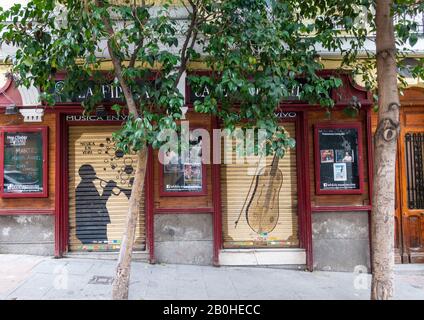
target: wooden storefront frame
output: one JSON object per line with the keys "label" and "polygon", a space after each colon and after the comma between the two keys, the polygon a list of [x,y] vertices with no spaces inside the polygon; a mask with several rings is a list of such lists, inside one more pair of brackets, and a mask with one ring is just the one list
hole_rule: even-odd
{"label": "wooden storefront frame", "polygon": [[[368,193],[369,203],[365,205],[312,206],[311,197],[310,183],[310,169],[314,159],[309,159],[309,145],[314,142],[309,140],[309,111],[323,111],[322,107],[298,101],[282,102],[276,112],[297,112],[296,127],[296,142],[298,150],[296,154],[298,187],[298,193],[304,195],[298,202],[298,215],[300,248],[304,249],[306,253],[306,266],[309,271],[313,271],[312,215],[321,212],[336,212],[341,213],[348,211],[364,212],[368,215],[369,227],[371,222],[372,194],[372,178],[373,174],[371,116],[373,102],[371,93],[355,83],[349,74],[342,74],[344,86],[333,91],[331,95],[336,104],[332,111],[341,111],[350,105],[350,98],[357,93],[361,106],[360,114],[364,117],[361,121],[361,130],[365,130],[365,138],[367,145],[362,147],[362,180],[364,179],[363,171],[364,169],[363,162],[367,160]],[[218,173],[213,176],[214,218],[214,265],[219,265],[219,253],[223,248],[221,196],[220,195],[220,165],[213,165],[213,170]],[[191,100],[191,90],[187,81],[185,87],[186,104],[190,111],[194,108]],[[189,73],[200,75],[211,75],[209,70],[197,70]],[[334,75],[336,71],[332,70],[323,70],[320,75]],[[219,121],[215,119],[213,128],[222,129]],[[371,228],[369,228],[369,246],[371,254]],[[362,181],[362,188],[365,182]]]}
{"label": "wooden storefront frame", "polygon": [[[296,137],[296,151],[297,189],[299,194],[303,194],[303,197],[299,197],[297,205],[298,226],[299,234],[299,248],[305,250],[306,256],[306,266],[311,272],[313,268],[312,237],[311,206],[309,186],[307,181],[309,181],[309,159],[307,146],[309,146],[307,114],[307,111],[311,106],[307,104],[292,106],[280,106],[276,111],[285,113],[296,112],[296,118],[284,118],[280,119],[280,123],[291,122],[295,123]],[[221,193],[221,187],[220,172],[221,168],[220,164],[213,164],[215,171],[213,182],[214,212],[214,265],[219,265],[219,253],[223,248]],[[215,123],[213,128],[218,129],[222,129],[221,123],[215,118]]]}
{"label": "wooden storefront frame", "polygon": [[[322,107],[299,103],[282,103],[280,110],[286,112],[297,112],[297,145],[298,185],[299,194],[303,195],[298,201],[300,245],[306,252],[306,263],[309,270],[313,269],[312,235],[312,214],[323,212],[363,211],[369,213],[371,209],[372,181],[373,166],[372,162],[371,125],[371,94],[355,85],[350,81],[345,81],[341,99],[334,90],[333,99],[337,102],[334,111],[340,110],[348,105],[347,97],[357,93],[361,98],[362,112],[366,112],[363,122],[367,135],[366,139],[367,143],[368,184],[369,204],[361,206],[321,206],[313,207],[311,201],[311,192],[309,188],[311,159],[309,159],[308,150],[310,144],[308,123],[309,111],[322,111]],[[46,113],[56,113],[55,163],[48,164],[55,168],[55,198],[54,203],[55,225],[55,255],[59,257],[67,251],[68,233],[68,210],[67,206],[68,194],[61,189],[67,185],[67,128],[66,115],[81,115],[82,109],[79,103],[64,103],[51,108],[46,108]],[[213,201],[212,208],[196,208],[184,209],[176,208],[156,209],[154,213],[153,162],[153,153],[150,149],[147,167],[145,188],[146,198],[145,206],[146,214],[146,247],[148,248],[151,262],[155,261],[153,234],[153,214],[170,213],[211,213],[213,220],[213,263],[219,266],[219,253],[222,247],[222,224],[220,190],[220,164],[211,164],[212,177],[212,197]],[[0,210],[0,214],[53,214],[53,209],[33,209],[29,208],[18,212],[11,209]],[[212,117],[212,128],[219,128],[219,122]],[[186,85],[186,99],[190,96]],[[103,121],[104,124],[116,124],[116,122],[110,123]],[[4,109],[0,109],[0,113],[4,113]],[[365,161],[365,148],[363,152]],[[190,107],[190,103],[185,104]]]}
{"label": "wooden storefront frame", "polygon": [[[54,111],[50,111],[56,113],[56,129],[57,133],[56,138],[56,160],[55,168],[57,173],[55,183],[56,196],[55,207],[55,257],[62,257],[69,249],[69,206],[68,165],[68,128],[71,126],[91,126],[95,125],[99,126],[116,125],[122,124],[122,121],[99,121],[95,122],[87,121],[66,121],[66,116],[73,115],[81,115],[83,110],[80,105],[76,104],[72,106],[56,106]],[[151,221],[153,217],[153,210],[151,193],[152,169],[152,160],[151,151],[150,149],[147,165],[145,185],[145,195],[146,193],[145,207],[146,250],[148,247],[150,260],[154,262],[153,247],[153,225]]]}
{"label": "wooden storefront frame", "polygon": [[[297,146],[296,159],[298,192],[301,196],[298,201],[299,247],[306,251],[306,265],[309,271],[313,271],[312,220],[312,214],[322,212],[364,211],[369,214],[371,210],[372,180],[372,171],[373,167],[372,160],[371,107],[370,94],[366,93],[363,89],[351,84],[349,89],[353,92],[357,91],[364,96],[362,105],[365,115],[361,121],[366,133],[367,146],[363,146],[363,160],[367,162],[369,204],[360,206],[327,206],[313,207],[311,201],[311,191],[309,186],[310,178],[310,170],[313,159],[309,159],[309,146],[314,141],[309,141],[309,111],[322,111],[322,107],[301,103],[282,103],[278,110],[284,112],[296,112],[297,118],[290,120],[296,122],[296,136]],[[212,208],[154,208],[154,179],[153,164],[155,160],[153,154],[150,147],[146,173],[145,194],[146,248],[148,248],[150,262],[155,263],[154,230],[154,214],[171,213],[212,213],[213,227],[213,264],[219,266],[219,253],[223,246],[222,231],[222,222],[220,164],[211,163],[212,201]],[[56,195],[55,202],[55,256],[60,257],[67,251],[68,243],[68,210],[67,205],[68,197],[67,192],[63,192],[63,186],[67,189],[67,129],[69,125],[66,120],[66,115],[81,115],[82,107],[77,103],[60,105],[46,111],[56,113],[56,158],[55,169],[56,173],[55,184]],[[338,100],[333,111],[340,111],[349,104],[344,101]],[[211,117],[211,129],[221,129],[220,123],[215,117]],[[116,124],[121,122],[102,121],[97,124]],[[192,103],[185,101],[191,112],[193,107]],[[186,100],[190,93],[186,84]],[[334,93],[334,100],[338,99]],[[212,140],[212,145],[217,142]],[[287,117],[284,121],[290,121]]]}
{"label": "wooden storefront frame", "polygon": [[[311,206],[309,184],[309,163],[308,148],[309,144],[308,131],[307,111],[312,108],[314,109],[319,107],[304,103],[295,103],[286,105],[282,102],[275,112],[296,112],[296,118],[284,118],[279,122],[295,122],[296,134],[296,154],[297,186],[298,194],[305,195],[299,199],[297,205],[298,217],[299,247],[305,250],[306,256],[306,265],[308,270],[313,271],[312,232]],[[219,267],[219,254],[223,247],[221,192],[221,165],[212,163],[212,186],[213,208],[213,264]],[[191,100],[192,90],[186,80],[185,89],[186,105],[189,111],[193,110],[194,104]],[[222,126],[217,117],[212,117],[212,129],[222,129]],[[212,72],[205,70],[196,70],[189,74],[206,75],[210,75]],[[219,142],[213,140],[212,145]],[[213,160],[215,158],[214,154],[211,154]],[[217,150],[221,148],[213,148],[213,150]]]}

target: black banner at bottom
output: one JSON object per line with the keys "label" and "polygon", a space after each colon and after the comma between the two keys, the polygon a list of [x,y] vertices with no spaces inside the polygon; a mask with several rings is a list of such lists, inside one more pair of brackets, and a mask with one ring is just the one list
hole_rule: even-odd
{"label": "black banner at bottom", "polygon": [[[159,320],[218,319],[286,319],[299,316],[304,317],[310,316],[315,318],[338,319],[345,315],[361,317],[369,316],[375,312],[380,318],[391,315],[402,308],[402,304],[411,303],[403,301],[378,302],[372,301],[332,301],[328,300],[316,301],[296,300],[290,301],[286,300],[282,301],[272,300],[202,301],[183,300],[173,301],[144,300],[116,301],[97,300],[93,301],[22,301],[11,300],[0,302],[0,307],[4,316],[3,319],[8,319],[5,314],[9,312],[14,316],[27,311],[31,317],[38,313],[44,318],[49,315],[56,318],[65,314],[68,319],[76,319],[92,317],[97,319],[102,318],[111,318],[124,319],[128,317],[139,319]],[[421,304],[420,300],[411,302],[414,303]]]}

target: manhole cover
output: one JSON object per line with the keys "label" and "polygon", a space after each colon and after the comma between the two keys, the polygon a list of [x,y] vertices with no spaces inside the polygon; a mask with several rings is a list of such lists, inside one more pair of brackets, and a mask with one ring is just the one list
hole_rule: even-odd
{"label": "manhole cover", "polygon": [[103,276],[93,276],[89,281],[88,283],[91,284],[100,284],[107,285],[112,284],[113,280],[113,277]]}

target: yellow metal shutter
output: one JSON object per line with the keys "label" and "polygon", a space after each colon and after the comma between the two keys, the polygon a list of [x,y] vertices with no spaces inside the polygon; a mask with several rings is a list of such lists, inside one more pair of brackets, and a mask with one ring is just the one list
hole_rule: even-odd
{"label": "yellow metal shutter", "polygon": [[[69,250],[74,251],[113,251],[119,249],[125,226],[128,207],[128,199],[136,167],[136,155],[123,155],[117,151],[112,140],[112,132],[116,131],[119,127],[111,126],[70,126],[69,131],[69,161],[68,165],[69,183]],[[145,228],[144,199],[143,195],[136,233],[135,249],[145,250]]]}
{"label": "yellow metal shutter", "polygon": [[[250,163],[240,164],[235,163],[235,155],[233,155],[233,163],[229,164],[221,163],[221,189],[222,197],[223,229],[224,247],[228,248],[283,247],[299,247],[298,228],[297,203],[298,196],[297,190],[296,151],[292,149],[279,161],[278,166],[282,173],[283,177],[283,182],[279,194],[279,211],[278,220],[275,227],[271,232],[259,234],[252,229],[247,222],[246,215],[246,205],[252,197],[253,192],[258,170],[258,165]],[[295,137],[295,124],[290,122],[283,124],[285,130],[289,133],[291,137]],[[266,158],[266,164],[271,165],[273,156]],[[239,218],[237,227],[235,223]],[[227,156],[223,155],[223,159]]]}

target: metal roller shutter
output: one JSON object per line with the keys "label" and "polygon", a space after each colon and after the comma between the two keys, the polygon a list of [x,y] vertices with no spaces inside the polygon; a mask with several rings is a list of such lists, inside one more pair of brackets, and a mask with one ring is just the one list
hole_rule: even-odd
{"label": "metal roller shutter", "polygon": [[[111,126],[70,126],[69,131],[69,160],[68,164],[69,182],[69,251],[113,251],[119,249],[122,236],[125,226],[128,204],[128,199],[136,166],[136,155],[124,155],[115,149],[112,139],[112,132],[116,131],[119,127]],[[140,250],[145,250],[145,229],[144,196],[141,205],[136,234],[135,249]]]}
{"label": "metal roller shutter", "polygon": [[[275,227],[272,231],[259,234],[252,229],[247,222],[246,213],[246,205],[249,201],[253,193],[254,188],[252,182],[256,180],[255,172],[258,172],[258,165],[250,163],[240,164],[235,164],[235,157],[233,154],[233,164],[225,164],[222,161],[221,169],[223,228],[224,248],[238,248],[283,247],[299,247],[298,228],[297,203],[298,196],[297,190],[296,152],[294,148],[288,152],[283,159],[279,160],[278,167],[281,171],[283,176],[283,180],[279,194],[279,206],[277,223]],[[282,124],[291,137],[295,137],[295,123],[286,123]],[[271,165],[273,156],[266,158],[266,164]],[[237,227],[234,223],[240,218]]]}

